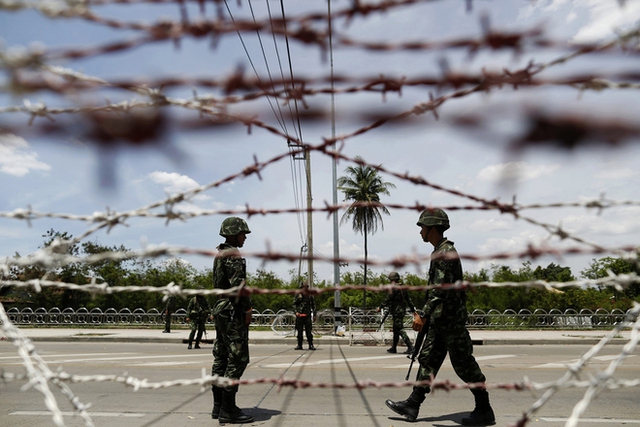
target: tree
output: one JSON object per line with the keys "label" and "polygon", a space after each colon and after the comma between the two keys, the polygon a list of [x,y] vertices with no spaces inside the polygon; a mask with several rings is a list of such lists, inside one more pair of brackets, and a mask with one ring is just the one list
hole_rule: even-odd
{"label": "tree", "polygon": [[575,277],[573,276],[569,267],[564,267],[557,265],[551,262],[547,267],[543,268],[539,265],[533,272],[533,276],[535,280],[544,280],[548,282],[565,282],[574,281]]}
{"label": "tree", "polygon": [[[589,265],[589,267],[581,272],[581,277],[589,279],[597,279],[606,277],[609,275],[609,271],[617,275],[622,274],[636,273],[640,272],[637,264],[629,260],[621,258],[607,257],[603,257],[598,260],[593,259]],[[628,287],[624,292],[624,295],[630,298],[637,298],[640,294],[640,282],[635,282]],[[615,299],[619,299],[619,292],[614,288],[612,288]]]}
{"label": "tree", "polygon": [[[353,201],[341,218],[341,224],[352,218],[352,228],[356,233],[361,232],[364,237],[364,285],[367,286],[368,234],[374,234],[377,230],[379,222],[383,229],[382,213],[390,215],[388,209],[380,203],[380,194],[389,195],[389,189],[396,187],[392,183],[383,181],[377,169],[366,164],[360,156],[355,159],[358,164],[354,166],[349,166],[344,170],[347,175],[339,177],[337,181],[338,188],[345,196],[345,201]],[[366,290],[363,290],[363,308],[366,308]]]}

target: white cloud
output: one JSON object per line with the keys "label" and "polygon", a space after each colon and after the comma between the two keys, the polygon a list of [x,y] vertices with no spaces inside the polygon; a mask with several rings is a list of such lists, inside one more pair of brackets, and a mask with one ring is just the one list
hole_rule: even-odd
{"label": "white cloud", "polygon": [[22,138],[8,133],[0,133],[0,172],[16,176],[21,177],[27,174],[32,170],[43,170],[47,171],[51,169],[49,165],[37,159],[38,155],[36,153],[29,150],[29,143]]}
{"label": "white cloud", "polygon": [[[149,174],[149,178],[154,182],[159,184],[164,185],[164,189],[167,193],[172,194],[186,192],[194,189],[200,186],[195,180],[187,176],[176,173],[172,173],[157,171],[155,171]],[[201,201],[210,199],[210,197],[204,194],[200,194],[190,199],[193,201]],[[190,211],[193,210],[186,208]]]}
{"label": "white cloud", "polygon": [[499,230],[508,230],[512,229],[513,225],[511,221],[496,219],[490,219],[488,220],[479,220],[472,223],[468,228],[472,231],[483,232],[487,232]]}
{"label": "white cloud", "polygon": [[501,253],[512,253],[524,250],[530,244],[538,244],[545,239],[543,236],[539,234],[528,232],[524,232],[519,235],[516,235],[509,238],[505,238],[491,237],[485,240],[484,243],[479,245],[478,247],[481,253],[485,255],[491,255]]}
{"label": "white cloud", "polygon": [[616,166],[610,168],[595,175],[596,178],[610,180],[618,180],[632,178],[640,175],[640,171],[634,168],[628,167],[614,167]]}
{"label": "white cloud", "polygon": [[[340,239],[340,257],[355,257],[363,254],[363,248],[356,244],[350,244],[344,239]],[[317,245],[313,248],[326,256],[333,256],[333,241],[328,241],[323,244]]]}
{"label": "white cloud", "polygon": [[522,162],[511,162],[492,165],[484,168],[477,173],[477,180],[492,182],[521,182],[533,180],[541,177],[551,175],[560,168],[560,164],[538,165],[532,165]]}
{"label": "white cloud", "polygon": [[623,6],[617,0],[543,0],[535,2],[529,2],[521,11],[522,18],[527,19],[553,15],[560,25],[569,23],[574,24],[570,27],[574,33],[573,42],[587,43],[600,41],[611,38],[618,32],[635,26],[640,18],[640,2],[634,1],[626,1]]}
{"label": "white cloud", "polygon": [[627,1],[624,6],[620,6],[619,2],[607,0],[583,0],[573,7],[582,7],[586,8],[589,15],[589,22],[581,28],[575,36],[573,41],[580,42],[592,42],[599,41],[614,36],[617,31],[623,31],[637,24],[640,14],[640,4],[636,1]]}
{"label": "white cloud", "polygon": [[171,193],[176,193],[191,190],[199,186],[197,182],[191,178],[185,175],[181,175],[177,173],[172,173],[156,171],[149,174],[149,177],[156,183],[165,185],[165,190]]}
{"label": "white cloud", "polygon": [[583,235],[590,234],[605,235],[609,234],[618,235],[622,235],[634,232],[640,230],[640,221],[637,220],[640,215],[640,208],[636,207],[625,208],[617,209],[614,214],[610,214],[605,213],[601,215],[590,214],[578,215],[572,215],[565,217],[562,221],[562,228],[571,233]]}

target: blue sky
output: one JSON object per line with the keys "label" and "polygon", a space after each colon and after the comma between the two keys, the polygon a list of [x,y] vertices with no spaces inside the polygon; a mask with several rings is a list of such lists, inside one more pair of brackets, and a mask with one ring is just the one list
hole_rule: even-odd
{"label": "blue sky", "polygon": [[[342,150],[347,157],[360,156],[391,171],[419,175],[433,183],[482,198],[544,204],[596,199],[604,194],[608,199],[638,201],[640,158],[637,138],[615,149],[599,146],[571,151],[535,148],[516,154],[505,149],[521,130],[526,111],[541,111],[551,116],[573,113],[596,119],[637,122],[638,100],[637,89],[580,92],[572,88],[548,85],[533,89],[503,89],[448,101],[439,111],[440,121],[425,113],[410,122],[389,124],[347,140]],[[257,157],[262,162],[288,151],[285,140],[260,128],[247,129],[237,124],[194,131],[173,127],[163,136],[164,149],[123,146],[107,154],[87,137],[87,123],[76,115],[59,116],[55,120],[74,123],[65,135],[43,135],[28,131],[26,113],[0,113],[0,128],[20,129],[20,133],[0,135],[0,213],[31,207],[36,211],[86,215],[109,210],[123,212],[146,206],[171,195],[239,173]],[[627,1],[624,7],[614,0],[553,1],[505,1],[474,2],[473,11],[467,11],[463,1],[428,2],[356,19],[349,25],[336,21],[335,32],[362,41],[393,42],[424,40],[435,42],[482,36],[481,17],[487,15],[492,28],[513,32],[540,27],[548,39],[565,42],[607,41],[617,32],[638,24],[640,4]],[[254,73],[237,35],[227,35],[214,47],[205,39],[154,43],[121,53],[53,63],[94,77],[110,80],[164,76],[220,78],[243,66],[248,76]],[[471,73],[486,70],[518,69],[533,59],[544,62],[568,53],[562,49],[540,52],[529,46],[520,54],[481,51],[475,57],[462,50],[418,52],[371,52],[341,46],[334,51],[335,73],[358,78],[373,78],[381,74],[414,78],[440,75],[443,57],[453,71]],[[50,19],[34,9],[12,12],[0,11],[0,34],[3,52],[13,54],[22,48],[88,46],[135,37],[135,30],[117,30],[75,19]],[[494,211],[450,211],[452,228],[447,234],[463,254],[485,255],[523,250],[529,244],[565,247],[578,245],[552,237],[542,228]],[[300,163],[284,159],[266,168],[259,179],[254,175],[208,190],[180,208],[185,211],[244,208],[285,209],[297,207],[293,175],[300,172]],[[146,244],[165,244],[212,250],[222,240],[218,235],[222,215],[166,223],[159,219],[130,219],[126,224],[91,236],[101,243],[139,249]],[[581,208],[538,209],[524,212],[538,221],[561,226],[574,235],[610,248],[637,245],[640,229],[638,206],[623,206],[598,212]],[[358,93],[336,96],[337,134],[348,134],[366,124],[363,113],[407,110],[429,99],[430,87],[404,88],[401,96]],[[393,209],[378,232],[369,238],[369,257],[376,262],[414,253],[426,255],[432,250],[420,240],[415,211]],[[246,252],[279,251],[298,254],[305,241],[304,217],[293,214],[249,218],[252,233],[245,246]],[[29,255],[43,242],[42,235],[50,228],[78,235],[91,226],[78,221],[41,218],[30,223],[0,216],[0,256]],[[42,102],[51,106],[74,106],[81,102],[115,102],[146,98],[125,91],[106,91],[64,98],[44,92],[13,94],[0,93],[0,108]],[[579,70],[610,76],[622,70],[637,70],[637,56],[606,52],[549,69],[541,78],[572,75]],[[398,187],[382,201],[400,205],[471,206],[470,200],[384,175]],[[93,12],[121,20],[152,23],[164,18],[180,19],[177,5],[96,5]],[[290,41],[293,74],[307,79],[330,75],[330,66],[321,49]],[[314,207],[332,202],[330,158],[314,152],[311,159]],[[332,220],[322,212],[313,215],[315,252],[329,258],[333,254]],[[363,254],[363,239],[346,224],[340,227],[340,255],[354,260]],[[276,117],[263,99],[230,108],[276,126]],[[315,145],[332,134],[329,119],[302,123],[304,141]],[[570,266],[576,276],[594,256],[575,255],[558,258],[544,257],[533,261],[534,266],[554,263]],[[251,59],[263,80],[267,74],[258,39],[253,35],[242,36]],[[284,2],[289,17],[326,9],[325,1]],[[264,268],[285,277],[298,263],[280,262],[262,266],[256,258],[248,260],[249,271]],[[455,125],[456,117],[479,117],[485,127],[466,130]],[[306,98],[313,110],[330,111],[330,97],[321,95]],[[228,2],[235,18],[250,16],[248,2]],[[279,73],[271,38],[263,37],[271,70]],[[316,262],[318,279],[332,280],[331,264]],[[107,165],[116,180],[109,186],[100,185],[100,172]],[[172,96],[187,99],[193,96],[191,86],[167,92]],[[493,263],[489,260],[464,263],[467,270],[476,271]],[[209,257],[187,257],[198,268],[209,267]],[[254,12],[260,18],[267,16],[263,2],[252,1]],[[198,8],[192,4],[188,12],[191,20],[200,18]],[[351,2],[333,1],[333,11],[346,8]],[[174,107],[168,114],[176,120],[186,113]],[[525,259],[496,261],[518,267]],[[517,171],[504,186],[504,171]],[[205,17],[213,19],[212,5],[207,3]],[[279,13],[280,2],[271,2],[272,13]],[[198,95],[220,93],[199,87]],[[343,160],[338,165],[339,176],[349,164]],[[351,263],[341,271],[356,271],[358,265]],[[278,38],[278,50],[285,52],[284,40]],[[9,76],[5,69],[1,82],[6,86]],[[389,267],[372,267],[376,272],[389,271]]]}

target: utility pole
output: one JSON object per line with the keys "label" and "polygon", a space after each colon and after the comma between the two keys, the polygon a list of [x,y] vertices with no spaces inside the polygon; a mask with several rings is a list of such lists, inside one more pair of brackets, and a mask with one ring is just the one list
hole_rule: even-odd
{"label": "utility pole", "polygon": [[313,286],[313,235],[312,218],[313,214],[312,203],[311,169],[311,152],[307,146],[305,149],[305,157],[307,185],[307,249],[308,271],[308,285],[310,290]]}
{"label": "utility pole", "polygon": [[[334,66],[332,44],[332,35],[331,0],[327,0],[328,8],[328,25],[331,79],[331,135],[334,139],[333,148],[335,152],[337,146],[335,142],[336,128],[335,116],[334,73]],[[333,253],[334,287],[339,287],[340,283],[339,246],[338,217],[338,211],[332,212],[333,220]],[[340,290],[334,291],[334,334],[342,323],[341,314],[341,299]],[[333,156],[332,165],[333,202],[334,206],[338,204],[337,189],[337,159]]]}

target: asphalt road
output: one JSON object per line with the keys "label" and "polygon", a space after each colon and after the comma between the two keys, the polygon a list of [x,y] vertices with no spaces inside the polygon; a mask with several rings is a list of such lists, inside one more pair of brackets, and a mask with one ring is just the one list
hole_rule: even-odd
{"label": "asphalt road", "polygon": [[[256,418],[252,425],[292,427],[365,426],[394,427],[411,425],[384,406],[385,399],[401,400],[409,395],[410,387],[370,387],[359,390],[324,387],[295,388],[264,383],[240,386],[237,403]],[[60,370],[73,375],[125,375],[152,383],[167,381],[196,379],[209,372],[212,359],[210,345],[198,350],[188,350],[182,345],[153,343],[43,342],[37,344],[37,351],[53,372]],[[398,383],[404,380],[408,366],[406,356],[387,354],[384,347],[349,346],[334,344],[320,347],[317,351],[294,351],[290,345],[251,345],[251,363],[243,379],[286,378],[322,384],[352,384],[357,381],[373,380],[382,383]],[[88,381],[67,384],[80,403],[91,404],[89,413],[95,426],[145,427],[219,425],[210,418],[211,392],[196,385],[164,387],[138,390],[120,383]],[[574,362],[591,347],[581,345],[497,345],[475,347],[475,354],[490,384],[513,384],[527,379],[534,383],[544,383],[557,380],[565,374],[567,365]],[[23,390],[25,380],[12,380],[0,385],[0,427],[35,427],[56,425],[46,408],[43,394],[33,388]],[[595,426],[640,425],[639,391],[637,386],[604,391],[588,408],[580,425]],[[456,426],[473,407],[472,395],[466,390],[440,391],[427,396],[418,420],[420,426]],[[543,391],[519,391],[499,389],[491,391],[491,399],[497,418],[497,425],[512,425],[543,395]],[[541,408],[527,425],[546,426],[563,426],[576,405],[585,394],[585,388],[561,389]],[[604,370],[622,352],[623,346],[605,347],[578,377],[584,380]],[[25,370],[14,346],[6,341],[0,344],[0,366],[4,373],[24,374]],[[87,426],[82,418],[71,415],[72,406],[56,385],[48,383],[64,416],[64,426]],[[640,378],[640,350],[625,359],[613,378],[629,380]],[[461,384],[447,360],[437,379]]]}

